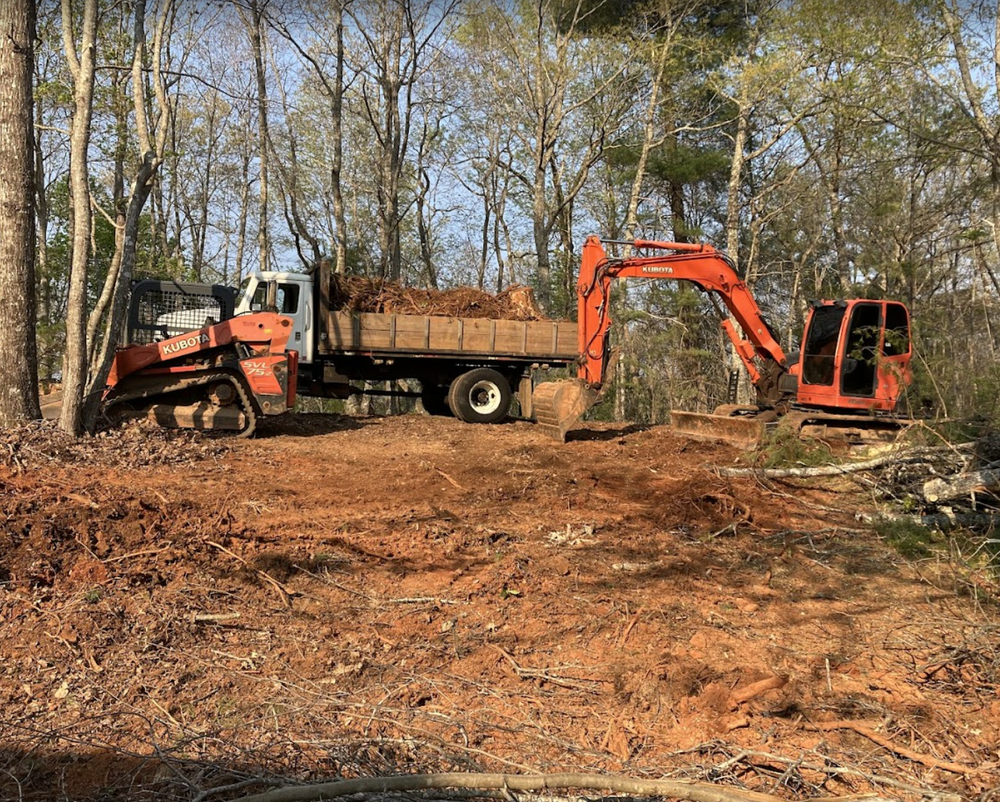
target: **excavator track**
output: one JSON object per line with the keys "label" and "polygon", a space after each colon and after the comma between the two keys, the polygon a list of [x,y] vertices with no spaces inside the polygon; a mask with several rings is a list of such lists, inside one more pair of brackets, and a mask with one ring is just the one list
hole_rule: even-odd
{"label": "excavator track", "polygon": [[[147,378],[131,391],[126,389],[107,405],[107,416],[113,421],[140,419],[149,420],[164,428],[188,429],[224,434],[241,438],[250,437],[256,430],[258,415],[246,390],[239,378],[231,373],[217,372],[167,381],[159,387]],[[170,396],[193,390],[199,394],[203,391],[204,399],[182,404],[167,402]],[[233,395],[228,394],[228,388],[233,388]]]}
{"label": "excavator track", "polygon": [[890,416],[878,416],[852,415],[794,409],[778,420],[778,431],[789,431],[804,439],[833,440],[844,441],[849,444],[862,445],[894,441],[910,426],[917,422],[913,419]]}

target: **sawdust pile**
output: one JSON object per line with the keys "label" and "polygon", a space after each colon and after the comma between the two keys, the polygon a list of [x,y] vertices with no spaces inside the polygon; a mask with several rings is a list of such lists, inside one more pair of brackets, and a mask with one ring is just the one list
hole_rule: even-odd
{"label": "sawdust pile", "polygon": [[393,281],[356,276],[335,276],[331,276],[331,304],[333,308],[357,312],[440,316],[527,321],[547,320],[537,306],[531,287],[514,284],[496,296],[469,286],[446,290],[409,288]]}

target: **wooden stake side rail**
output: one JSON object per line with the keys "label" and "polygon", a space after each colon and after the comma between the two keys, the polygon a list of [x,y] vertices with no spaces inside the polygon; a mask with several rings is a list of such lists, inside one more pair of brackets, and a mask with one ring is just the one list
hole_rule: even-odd
{"label": "wooden stake side rail", "polygon": [[329,340],[321,345],[322,352],[363,351],[418,353],[442,353],[464,355],[504,356],[574,360],[578,356],[577,327],[574,322],[524,321],[368,313],[330,312],[328,326]]}

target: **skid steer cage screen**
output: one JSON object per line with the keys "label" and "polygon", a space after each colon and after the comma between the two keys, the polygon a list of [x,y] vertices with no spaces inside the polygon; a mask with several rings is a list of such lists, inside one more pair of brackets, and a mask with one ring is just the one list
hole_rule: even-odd
{"label": "skid steer cage screen", "polygon": [[123,345],[144,345],[221,322],[234,316],[236,291],[226,286],[167,281],[141,280],[133,284]]}

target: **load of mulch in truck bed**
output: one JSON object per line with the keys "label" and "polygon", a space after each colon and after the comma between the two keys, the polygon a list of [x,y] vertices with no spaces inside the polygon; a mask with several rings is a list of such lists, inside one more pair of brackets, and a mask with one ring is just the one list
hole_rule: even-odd
{"label": "load of mulch in truck bed", "polygon": [[446,290],[410,288],[393,281],[356,276],[333,275],[331,279],[331,308],[355,312],[501,319],[525,321],[547,320],[536,304],[531,288],[516,284],[495,295],[469,286]]}

